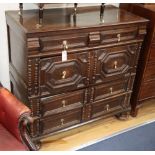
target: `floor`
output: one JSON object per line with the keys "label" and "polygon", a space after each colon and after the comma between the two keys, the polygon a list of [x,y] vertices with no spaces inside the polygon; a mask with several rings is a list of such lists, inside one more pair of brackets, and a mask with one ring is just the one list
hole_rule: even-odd
{"label": "floor", "polygon": [[132,119],[131,115],[128,120],[124,121],[121,121],[114,117],[112,117],[94,122],[75,129],[52,136],[42,140],[42,146],[40,150],[43,151],[61,151],[74,150],[88,143],[90,143],[102,138],[106,137],[126,129],[142,124],[150,121],[155,120],[155,100],[146,101],[140,109],[137,117]]}

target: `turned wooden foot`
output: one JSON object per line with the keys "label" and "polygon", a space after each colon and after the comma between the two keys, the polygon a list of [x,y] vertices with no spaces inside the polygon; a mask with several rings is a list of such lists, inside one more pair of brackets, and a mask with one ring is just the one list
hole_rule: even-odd
{"label": "turned wooden foot", "polygon": [[115,115],[117,119],[122,120],[128,120],[129,118],[129,112],[122,112],[122,113]]}
{"label": "turned wooden foot", "polygon": [[132,117],[136,117],[138,113],[138,108],[134,109],[132,109],[130,113],[130,114]]}

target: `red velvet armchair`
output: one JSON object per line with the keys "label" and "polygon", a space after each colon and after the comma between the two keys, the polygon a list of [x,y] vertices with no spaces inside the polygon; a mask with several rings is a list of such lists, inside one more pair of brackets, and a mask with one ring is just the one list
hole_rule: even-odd
{"label": "red velvet armchair", "polygon": [[0,151],[15,151],[34,150],[38,150],[37,144],[36,146],[31,139],[31,138],[28,133],[27,127],[33,122],[33,120],[30,116],[30,109],[27,107],[22,103],[6,89],[1,86],[0,87]]}

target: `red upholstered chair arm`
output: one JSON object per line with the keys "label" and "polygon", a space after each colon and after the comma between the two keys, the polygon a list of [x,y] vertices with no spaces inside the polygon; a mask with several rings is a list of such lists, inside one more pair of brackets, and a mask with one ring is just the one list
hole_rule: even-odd
{"label": "red upholstered chair arm", "polygon": [[30,117],[31,112],[30,109],[21,102],[13,95],[6,89],[2,87],[0,87],[0,123],[11,133],[20,141],[24,143],[28,146],[30,150],[37,150],[37,149],[31,140],[31,139],[27,131],[27,125],[32,123],[33,121],[32,117]]}

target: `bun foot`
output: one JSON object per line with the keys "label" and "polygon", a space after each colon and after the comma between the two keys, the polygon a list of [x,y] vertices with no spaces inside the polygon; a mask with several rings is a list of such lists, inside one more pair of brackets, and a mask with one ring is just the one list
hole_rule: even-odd
{"label": "bun foot", "polygon": [[129,119],[129,112],[122,112],[122,113],[115,115],[117,119],[126,121],[127,120]]}
{"label": "bun foot", "polygon": [[34,143],[35,147],[35,150],[39,150],[41,147],[41,142],[39,141],[35,141]]}
{"label": "bun foot", "polygon": [[136,109],[132,110],[134,109],[131,110],[130,114],[132,117],[136,117],[138,113],[138,108]]}

